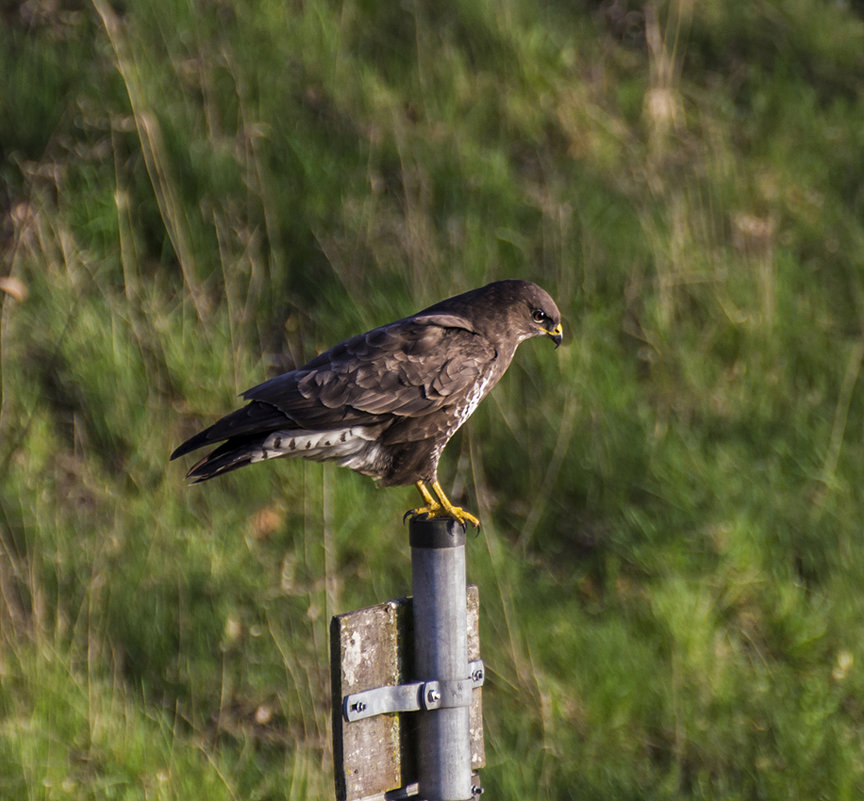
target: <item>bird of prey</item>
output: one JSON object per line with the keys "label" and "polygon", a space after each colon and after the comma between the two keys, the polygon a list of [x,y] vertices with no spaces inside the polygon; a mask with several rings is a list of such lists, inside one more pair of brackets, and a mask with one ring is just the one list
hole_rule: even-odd
{"label": "bird of prey", "polygon": [[198,483],[252,463],[274,458],[299,456],[318,461],[332,461],[378,480],[378,486],[416,485],[425,504],[405,514],[455,518],[462,524],[480,525],[477,517],[450,502],[437,479],[437,465],[445,445],[506,371],[520,341],[545,334],[558,346],[563,338],[560,313],[553,299],[538,285],[522,280],[503,280],[444,300],[417,313],[348,339],[322,353],[303,366],[255,386],[241,395],[249,404],[225,416],[178,447],[171,456],[171,460],[196,449],[222,442],[189,470],[187,477]]}

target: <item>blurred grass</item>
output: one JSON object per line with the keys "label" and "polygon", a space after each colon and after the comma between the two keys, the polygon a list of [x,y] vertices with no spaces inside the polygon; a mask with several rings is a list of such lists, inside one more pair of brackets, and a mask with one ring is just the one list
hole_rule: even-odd
{"label": "blurred grass", "polygon": [[237,392],[347,336],[489,280],[513,275],[539,281],[560,301],[569,342],[557,352],[527,344],[501,384],[447,451],[441,477],[485,522],[469,549],[469,574],[481,589],[483,654],[488,666],[486,784],[492,797],[657,799],[854,798],[864,789],[862,632],[864,428],[859,377],[864,349],[864,25],[860,3],[567,3],[497,0],[395,6],[376,2],[78,3],[9,5],[0,10],[0,204],[5,274],[24,282],[27,299],[0,296],[0,796],[29,799],[331,798],[326,628],[329,615],[407,593],[409,568],[400,514],[414,499],[408,490],[376,491],[369,480],[326,466],[288,463],[252,468],[205,487],[187,488],[166,455],[186,436],[232,407]]}

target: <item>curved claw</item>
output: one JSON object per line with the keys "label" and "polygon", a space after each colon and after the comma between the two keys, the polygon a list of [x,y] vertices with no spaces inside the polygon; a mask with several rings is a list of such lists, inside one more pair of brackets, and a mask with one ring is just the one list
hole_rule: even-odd
{"label": "curved claw", "polygon": [[429,507],[420,507],[422,508],[408,509],[403,516],[403,524],[409,517],[412,519],[426,519],[437,516]]}
{"label": "curved claw", "polygon": [[444,512],[442,516],[448,516],[456,518],[462,525],[465,529],[467,522],[479,529],[481,524],[479,519],[469,512],[459,507],[452,506],[448,511]]}
{"label": "curved claw", "polygon": [[413,519],[418,518],[425,519],[430,516],[431,512],[428,508],[419,508],[415,509],[409,509],[404,513],[402,522],[405,523],[409,518]]}

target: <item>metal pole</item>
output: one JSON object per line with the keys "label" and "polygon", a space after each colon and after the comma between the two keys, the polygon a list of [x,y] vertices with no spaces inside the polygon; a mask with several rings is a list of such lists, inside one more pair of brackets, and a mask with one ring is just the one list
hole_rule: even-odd
{"label": "metal pole", "polygon": [[465,530],[457,521],[447,518],[411,519],[409,531],[412,554],[413,610],[414,624],[414,667],[417,680],[439,682],[438,689],[428,689],[425,702],[441,707],[420,712],[418,716],[418,776],[420,797],[426,801],[467,801],[472,798],[470,723],[471,681],[468,674],[466,583],[465,572]]}

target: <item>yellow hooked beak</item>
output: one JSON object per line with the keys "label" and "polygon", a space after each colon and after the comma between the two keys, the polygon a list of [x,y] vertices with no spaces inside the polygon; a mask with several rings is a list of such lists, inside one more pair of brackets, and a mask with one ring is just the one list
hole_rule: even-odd
{"label": "yellow hooked beak", "polygon": [[563,337],[563,326],[559,323],[555,328],[550,331],[546,331],[547,335],[551,337],[555,344],[556,349],[561,345]]}

